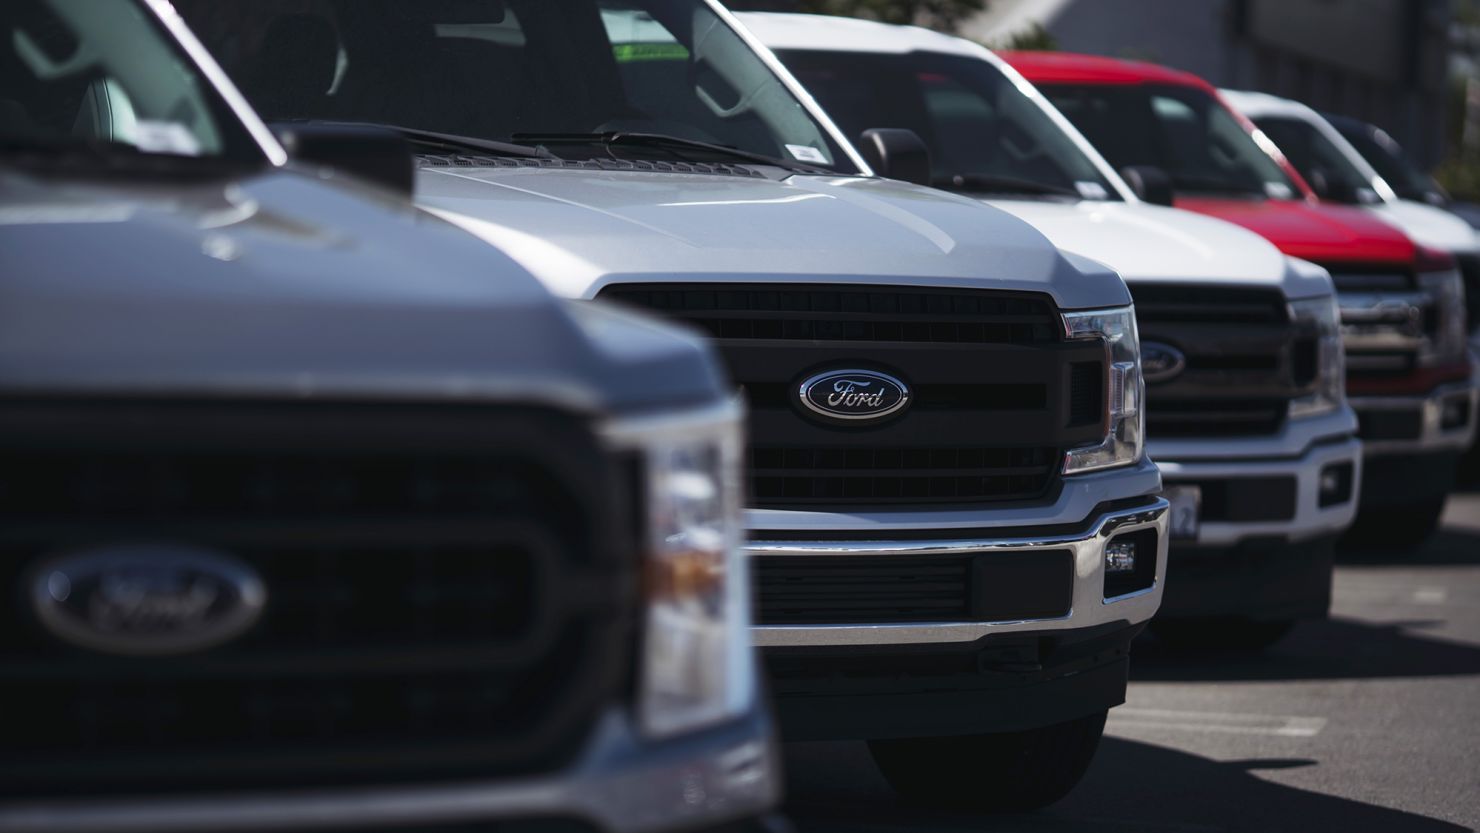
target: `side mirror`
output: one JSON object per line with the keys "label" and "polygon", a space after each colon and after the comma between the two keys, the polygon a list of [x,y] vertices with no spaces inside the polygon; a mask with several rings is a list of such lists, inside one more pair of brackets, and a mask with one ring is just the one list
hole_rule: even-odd
{"label": "side mirror", "polygon": [[278,138],[292,158],[338,171],[389,190],[409,199],[414,195],[415,161],[411,146],[400,134],[390,130],[367,126],[298,124],[279,124],[273,126]]}
{"label": "side mirror", "polygon": [[1313,191],[1324,201],[1346,204],[1357,204],[1362,202],[1358,189],[1352,187],[1338,180],[1325,169],[1320,167],[1313,167],[1310,172],[1308,180]]}
{"label": "side mirror", "polygon": [[1147,203],[1170,207],[1174,205],[1175,191],[1171,177],[1164,169],[1152,166],[1129,166],[1120,171],[1123,178],[1140,199]]}
{"label": "side mirror", "polygon": [[916,133],[907,129],[877,128],[865,131],[859,137],[858,148],[867,163],[880,176],[928,186],[932,183],[931,159],[928,147]]}

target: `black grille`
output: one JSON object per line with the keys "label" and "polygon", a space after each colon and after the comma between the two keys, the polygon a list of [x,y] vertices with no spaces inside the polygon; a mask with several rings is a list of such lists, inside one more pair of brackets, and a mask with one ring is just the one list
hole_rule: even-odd
{"label": "black grille", "polygon": [[1458,263],[1464,278],[1466,297],[1467,323],[1467,330],[1473,334],[1480,326],[1480,254],[1465,254],[1457,257]]}
{"label": "black grille", "polygon": [[1015,621],[1066,616],[1072,603],[1073,561],[1070,550],[1044,552],[949,556],[865,557],[834,556],[818,557],[761,556],[752,559],[757,590],[758,624],[882,623],[981,621]]}
{"label": "black grille", "polygon": [[1132,286],[1142,343],[1158,342],[1173,346],[1186,356],[1185,370],[1166,381],[1147,381],[1147,433],[1152,439],[1266,436],[1278,433],[1284,424],[1291,399],[1311,390],[1315,386],[1315,333],[1291,321],[1285,296],[1279,289],[1236,287],[1136,284]]}
{"label": "black grille", "polygon": [[666,313],[703,328],[716,338],[981,344],[1033,344],[1057,341],[1063,328],[1049,303],[1035,298],[997,293],[918,290],[906,292],[888,288],[803,286],[787,287],[744,287],[740,286],[674,287],[648,285],[622,285],[606,290],[604,297]]}
{"label": "black grille", "polygon": [[[338,783],[369,777],[421,778],[551,770],[569,760],[592,728],[600,704],[624,691],[633,590],[632,550],[618,473],[580,421],[556,412],[478,409],[239,407],[151,403],[75,405],[0,403],[0,576],[20,603],[0,608],[0,681],[11,709],[28,717],[0,729],[0,794]],[[142,541],[210,548],[248,565],[263,579],[268,600],[261,620],[239,639],[202,653],[168,658],[119,657],[68,646],[43,630],[25,593],[37,568],[51,555]]]}
{"label": "black grille", "polygon": [[[1105,350],[1101,341],[1066,341],[1060,316],[1047,296],[986,291],[807,284],[634,284],[608,287],[601,297],[634,304],[698,326],[715,336],[735,381],[743,388],[751,405],[752,501],[759,507],[891,505],[903,503],[953,505],[1053,500],[1064,451],[1102,440],[1105,396]],[[912,391],[911,405],[899,414],[876,423],[844,425],[818,418],[799,405],[799,383],[817,373],[844,369],[875,370],[906,381]]]}
{"label": "black grille", "polygon": [[766,505],[835,503],[931,503],[1035,499],[1043,496],[1053,481],[1063,457],[1053,448],[881,448],[877,447],[799,448],[756,446],[751,451],[752,490],[756,502]]}

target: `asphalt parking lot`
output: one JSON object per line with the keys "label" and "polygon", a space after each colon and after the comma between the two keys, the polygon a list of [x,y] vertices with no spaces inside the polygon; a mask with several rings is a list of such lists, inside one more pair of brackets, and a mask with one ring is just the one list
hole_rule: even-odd
{"label": "asphalt parking lot", "polygon": [[1084,783],[1064,801],[1039,815],[982,818],[938,813],[902,804],[876,774],[862,744],[800,744],[787,748],[789,816],[801,833],[856,831],[1080,831],[1219,832],[1455,833],[1480,828],[1480,493],[1452,497],[1441,533],[1419,552],[1344,554],[1336,578],[1333,619],[1304,626],[1262,656],[1213,656],[1173,651],[1147,638],[1137,645],[1129,702],[1112,713],[1106,739]]}

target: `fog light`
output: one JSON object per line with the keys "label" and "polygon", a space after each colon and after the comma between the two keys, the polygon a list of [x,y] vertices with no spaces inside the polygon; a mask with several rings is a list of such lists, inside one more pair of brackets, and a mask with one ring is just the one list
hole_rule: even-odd
{"label": "fog light", "polygon": [[1108,544],[1105,549],[1106,573],[1111,575],[1135,572],[1137,561],[1137,547],[1135,541],[1115,541]]}
{"label": "fog light", "polygon": [[1353,489],[1354,467],[1352,463],[1339,463],[1326,466],[1321,470],[1318,483],[1318,506],[1323,508],[1348,502],[1352,499]]}
{"label": "fog light", "polygon": [[1441,430],[1450,430],[1468,425],[1469,419],[1470,405],[1467,397],[1455,397],[1447,400],[1443,403],[1441,414]]}

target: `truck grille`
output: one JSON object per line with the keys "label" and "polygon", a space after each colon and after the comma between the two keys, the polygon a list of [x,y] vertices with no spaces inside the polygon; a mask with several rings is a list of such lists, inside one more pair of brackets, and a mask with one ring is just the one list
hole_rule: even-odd
{"label": "truck grille", "polygon": [[[0,729],[0,794],[260,786],[346,783],[369,777],[422,778],[550,770],[568,761],[591,730],[601,704],[621,695],[632,649],[623,635],[632,617],[634,536],[624,530],[619,477],[582,423],[561,413],[519,410],[136,404],[63,405],[0,403],[0,578],[21,603],[0,607],[0,686],[13,713],[27,716]],[[33,611],[28,589],[48,555],[142,542],[207,546],[251,567],[267,589],[263,617],[238,640],[194,654],[156,658],[116,656],[69,646],[47,632]]]}
{"label": "truck grille", "polygon": [[1284,425],[1291,399],[1311,390],[1315,383],[1315,332],[1305,332],[1291,322],[1283,293],[1277,289],[1183,285],[1132,284],[1138,323],[1143,344],[1162,343],[1179,349],[1186,357],[1186,368],[1172,379],[1147,382],[1147,433],[1153,439],[1268,436],[1278,433]]}
{"label": "truck grille", "polygon": [[[1021,293],[851,285],[620,284],[607,288],[601,295],[693,324],[713,335],[735,381],[745,390],[751,406],[751,505],[783,508],[915,504],[957,505],[1050,500],[1056,495],[1063,452],[1103,438],[1104,348],[1098,341],[1065,341],[1060,314],[1046,296]],[[880,370],[908,382],[913,404],[899,417],[863,425],[830,425],[806,413],[795,395],[800,381],[816,373],[836,369]]]}
{"label": "truck grille", "polygon": [[1349,381],[1385,380],[1409,375],[1417,369],[1420,352],[1439,330],[1439,313],[1430,298],[1420,291],[1416,276],[1406,267],[1336,263],[1324,264],[1330,272],[1341,299],[1344,339]]}
{"label": "truck grille", "polygon": [[1072,603],[1074,559],[1070,550],[962,555],[893,557],[887,556],[758,556],[751,558],[757,590],[757,623],[763,625],[838,623],[877,623],[1011,621],[1051,618],[1067,615]]}

